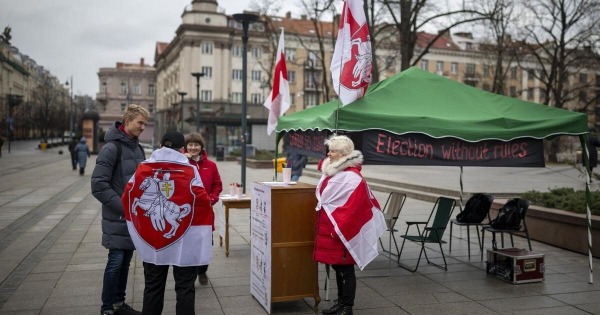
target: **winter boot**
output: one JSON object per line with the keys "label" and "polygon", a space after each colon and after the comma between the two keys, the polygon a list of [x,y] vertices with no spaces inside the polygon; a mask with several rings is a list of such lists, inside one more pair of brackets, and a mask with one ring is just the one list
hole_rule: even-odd
{"label": "winter boot", "polygon": [[344,305],[341,310],[336,314],[338,315],[352,315],[353,313],[352,306],[350,306]]}

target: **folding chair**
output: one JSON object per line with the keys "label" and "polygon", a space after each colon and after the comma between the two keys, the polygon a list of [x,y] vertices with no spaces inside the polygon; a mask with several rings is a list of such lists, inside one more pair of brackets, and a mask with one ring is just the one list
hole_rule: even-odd
{"label": "folding chair", "polygon": [[[493,248],[497,249],[496,237],[496,233],[501,233],[501,244],[504,249],[504,233],[508,233],[510,236],[512,248],[514,244],[513,234],[517,233],[524,232],[529,246],[529,250],[532,251],[531,243],[526,222],[526,214],[528,209],[530,205],[530,201],[523,199],[519,199],[519,203],[520,207],[519,211],[523,224],[523,229],[516,230],[504,229],[497,229],[493,228],[489,225],[483,226],[482,231],[482,244],[484,244],[484,239],[485,231],[491,232],[493,236]],[[483,259],[483,249],[481,255],[481,259]]]}
{"label": "folding chair", "polygon": [[[399,251],[396,240],[393,234],[398,231],[394,228],[397,221],[399,215],[407,198],[406,194],[397,192],[391,192],[388,197],[386,203],[384,207],[384,216],[386,223],[387,229],[390,233],[390,239],[389,250],[385,250],[385,248],[380,237],[379,241],[384,252],[388,253],[391,255],[398,256]],[[393,240],[397,251],[396,254],[392,253],[391,240]]]}
{"label": "folding chair", "polygon": [[[442,247],[442,243],[446,243],[442,238],[449,221],[452,212],[456,204],[456,200],[454,199],[443,197],[439,197],[436,202],[428,219],[426,222],[406,222],[408,226],[407,227],[406,234],[400,236],[404,239],[398,256],[398,265],[403,268],[412,272],[414,272],[418,269],[421,257],[424,253],[428,263],[444,270],[447,270],[447,264]],[[416,267],[411,269],[400,263],[400,259],[404,246],[406,240],[412,241],[421,245],[421,250],[418,259]],[[438,243],[444,262],[444,267],[441,266],[432,262],[428,259],[425,247],[425,243]],[[416,225],[418,234],[416,235],[408,235],[408,231],[412,225]],[[435,216],[432,223],[432,218],[435,211]],[[422,232],[419,225],[423,225]]]}
{"label": "folding chair", "polygon": [[486,223],[482,222],[478,223],[467,223],[459,222],[456,218],[450,219],[450,235],[449,248],[449,252],[451,252],[452,246],[452,235],[453,225],[464,226],[468,227],[467,228],[468,252],[468,256],[470,260],[470,226],[477,226],[476,230],[478,238],[478,242],[480,250],[483,251],[483,243],[481,242],[481,238],[479,232],[479,226],[483,226],[488,225],[491,220],[489,214],[490,209],[492,203],[494,199],[494,196],[489,194],[485,197],[487,197],[490,204],[490,206],[487,210],[487,217],[488,221]]}

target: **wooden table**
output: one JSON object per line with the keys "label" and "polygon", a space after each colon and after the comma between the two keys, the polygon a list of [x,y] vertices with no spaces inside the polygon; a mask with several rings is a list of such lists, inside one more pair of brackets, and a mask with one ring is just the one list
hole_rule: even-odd
{"label": "wooden table", "polygon": [[[225,247],[226,258],[229,254],[229,209],[249,209],[251,206],[251,199],[249,195],[244,195],[241,199],[236,197],[231,197],[228,195],[222,196],[220,198],[223,204],[225,212]],[[220,235],[220,248],[223,244],[223,239]]]}

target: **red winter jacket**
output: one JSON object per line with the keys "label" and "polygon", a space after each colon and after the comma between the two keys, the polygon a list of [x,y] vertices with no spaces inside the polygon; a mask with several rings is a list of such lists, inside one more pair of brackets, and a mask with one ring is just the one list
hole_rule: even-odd
{"label": "red winter jacket", "polygon": [[[318,211],[318,215],[316,225],[316,234],[315,245],[313,255],[313,260],[322,263],[334,265],[354,265],[355,262],[351,254],[349,253],[336,232],[332,223],[324,209],[322,208]],[[321,194],[332,177],[326,177],[323,182],[320,190]],[[343,171],[356,171],[360,172],[362,166],[358,165],[357,167],[348,167]],[[322,160],[318,166],[319,171],[321,168]]]}
{"label": "red winter jacket", "polygon": [[205,189],[211,200],[211,205],[219,201],[219,196],[222,191],[222,182],[216,165],[217,164],[207,158],[207,154],[204,149],[200,154],[200,158],[197,162],[191,159],[189,159],[190,164],[196,166],[203,183]]}

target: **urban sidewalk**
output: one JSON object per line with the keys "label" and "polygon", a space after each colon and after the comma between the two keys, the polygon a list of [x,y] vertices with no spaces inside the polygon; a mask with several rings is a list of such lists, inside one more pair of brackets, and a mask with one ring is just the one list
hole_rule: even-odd
{"label": "urban sidewalk", "polygon": [[[90,194],[90,174],[94,164],[93,156],[84,176],[80,177],[71,168],[67,155],[58,156],[56,148],[45,151],[31,150],[0,161],[0,294],[0,314],[99,314],[102,278],[107,252],[101,245],[100,205]],[[448,254],[448,245],[443,246],[449,265],[448,272],[423,264],[416,273],[410,273],[392,263],[392,276],[384,278],[359,278],[355,309],[358,314],[600,314],[600,284],[588,284],[587,257],[533,241],[534,250],[546,254],[546,282],[521,285],[512,285],[486,276],[476,240],[472,240],[470,261],[468,256],[465,230],[455,229],[452,252]],[[230,255],[225,258],[224,249],[218,245],[216,233],[213,261],[208,271],[210,281],[208,286],[196,285],[196,314],[265,314],[264,310],[249,294],[250,255],[248,218],[250,210],[231,210]],[[365,165],[364,176],[419,183],[407,180],[420,174],[419,180],[433,179],[428,185],[443,183],[458,185],[458,175],[425,168],[386,167],[381,169],[385,177]],[[136,255],[131,266],[127,302],[140,309],[143,295],[143,269]],[[409,198],[402,212],[398,229],[405,231],[404,221],[423,219],[431,212],[432,203]],[[298,301],[273,304],[273,314],[312,314],[312,298]],[[217,162],[224,184],[240,181],[240,166],[234,162]],[[358,275],[383,274],[387,272],[388,258],[381,255]],[[247,169],[247,183],[273,180],[273,170]],[[164,314],[175,314],[174,281],[169,276]],[[465,169],[465,190],[469,191],[467,179],[481,178],[481,186],[487,178],[502,174],[479,173],[488,169]],[[403,263],[415,264],[418,251],[416,246],[408,243]],[[545,173],[540,169],[545,185],[562,182],[561,176],[552,171]],[[531,180],[533,169],[521,169],[517,178]],[[428,249],[429,257],[438,262],[442,254],[433,246]],[[332,305],[333,301],[324,301],[326,291],[321,291],[322,300],[319,311]],[[495,180],[487,184],[491,192],[503,186]],[[324,286],[324,267],[320,266],[320,288]],[[387,194],[375,191],[376,198],[384,202]],[[305,176],[300,180],[314,184],[317,178]],[[330,299],[336,296],[335,284],[331,283]],[[524,239],[516,238],[517,247],[525,247]],[[389,238],[387,232],[382,238],[387,247]]]}

